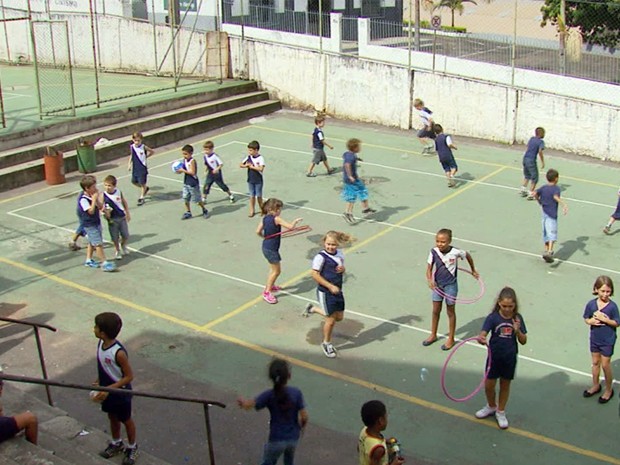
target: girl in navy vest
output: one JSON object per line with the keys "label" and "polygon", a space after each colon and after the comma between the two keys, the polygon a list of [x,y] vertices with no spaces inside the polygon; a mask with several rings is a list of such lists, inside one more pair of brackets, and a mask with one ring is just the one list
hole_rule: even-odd
{"label": "girl in navy vest", "polygon": [[292,223],[288,223],[279,216],[283,207],[283,203],[280,199],[271,198],[263,203],[262,208],[263,217],[256,230],[256,233],[263,238],[262,251],[270,266],[267,282],[263,294],[263,299],[270,304],[276,304],[279,300],[272,294],[282,289],[275,284],[278,277],[281,273],[281,257],[279,252],[281,237],[280,237],[282,225],[287,229],[293,229],[298,223],[302,221],[302,218],[295,219]]}
{"label": "girl in navy vest", "polygon": [[[437,333],[442,304],[445,294],[446,305],[449,323],[448,339],[446,343],[441,346],[441,350],[450,350],[455,342],[456,320],[455,307],[458,291],[457,274],[458,259],[466,259],[470,266],[471,272],[475,278],[479,277],[472,258],[468,252],[460,250],[451,246],[452,234],[451,229],[440,229],[436,235],[436,245],[429,254],[427,262],[427,270],[426,275],[429,286],[432,290],[432,314],[431,333],[429,337],[423,341],[423,346],[429,346],[438,340]],[[443,295],[436,292],[437,287],[441,290]]]}
{"label": "girl in navy vest", "polygon": [[313,313],[317,313],[325,317],[325,322],[323,328],[323,340],[321,347],[325,355],[329,358],[335,358],[337,353],[331,341],[332,332],[336,322],[344,320],[345,300],[342,290],[344,271],[344,254],[337,248],[342,244],[351,242],[353,238],[346,233],[335,231],[328,231],[323,238],[324,249],[315,256],[312,262],[312,276],[318,285],[317,290],[317,298],[321,307],[314,306],[311,302],[306,307],[301,316],[307,317]]}
{"label": "girl in navy vest", "polygon": [[457,150],[457,147],[453,143],[451,136],[443,133],[443,127],[439,124],[434,124],[433,129],[436,135],[435,144],[435,148],[438,154],[439,160],[445,173],[449,187],[455,187],[454,177],[458,170],[457,164],[454,158],[452,150]]}
{"label": "girl in navy vest", "polygon": [[132,136],[133,143],[130,146],[130,154],[128,162],[128,170],[132,170],[132,184],[139,188],[141,192],[137,204],[138,206],[142,206],[145,202],[145,196],[148,192],[147,179],[148,172],[147,165],[147,158],[154,154],[154,150],[147,146],[143,142],[143,135],[139,132],[134,132]]}
{"label": "girl in navy vest", "polygon": [[589,301],[585,308],[583,316],[585,323],[590,326],[590,349],[592,360],[592,387],[583,392],[583,397],[589,398],[601,392],[602,388],[599,377],[602,368],[605,378],[605,392],[599,397],[598,402],[602,404],[606,403],[614,396],[613,385],[613,375],[610,361],[612,357],[616,340],[616,329],[620,324],[620,314],[617,306],[610,298],[614,292],[613,281],[607,276],[599,276],[596,280],[593,287],[593,293],[597,298]]}
{"label": "girl in navy vest", "polygon": [[[492,312],[486,318],[478,339],[481,344],[487,345],[487,335],[490,335],[489,344],[491,355],[491,366],[485,382],[485,392],[488,403],[474,414],[480,419],[495,415],[499,428],[506,429],[509,425],[505,413],[505,408],[509,398],[511,382],[514,378],[516,368],[518,352],[518,343],[524,345],[527,341],[527,331],[523,317],[518,311],[518,303],[515,291],[509,287],[504,287],[499,294]],[[499,393],[497,400],[495,391],[498,378],[500,380]]]}

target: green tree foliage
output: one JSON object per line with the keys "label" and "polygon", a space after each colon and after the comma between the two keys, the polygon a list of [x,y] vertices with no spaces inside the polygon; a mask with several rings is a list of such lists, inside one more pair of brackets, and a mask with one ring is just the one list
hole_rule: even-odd
{"label": "green tree foliage", "polygon": [[446,8],[450,9],[451,13],[451,26],[454,27],[455,25],[455,14],[456,10],[461,16],[464,9],[464,3],[471,3],[477,6],[477,3],[473,0],[441,0],[434,5],[434,9]]}
{"label": "green tree foliage", "polygon": [[[566,0],[566,24],[568,28],[577,27],[582,34],[584,42],[593,45],[600,45],[610,48],[616,48],[620,43],[620,0],[588,0],[570,1]],[[558,18],[560,14],[560,8],[561,0],[545,0],[545,4],[540,8],[543,16],[541,26],[545,26],[548,22],[558,27]]]}

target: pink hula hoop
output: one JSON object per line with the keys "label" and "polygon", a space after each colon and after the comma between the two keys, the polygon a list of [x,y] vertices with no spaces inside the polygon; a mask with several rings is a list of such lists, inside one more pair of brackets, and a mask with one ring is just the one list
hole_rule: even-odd
{"label": "pink hula hoop", "polygon": [[446,360],[442,369],[440,380],[441,382],[441,387],[446,397],[455,402],[465,402],[473,398],[483,388],[491,367],[491,353],[489,345],[487,343],[487,364],[480,384],[475,388],[473,392],[466,396],[460,398],[454,397],[447,390],[445,383],[445,377],[448,365],[451,359],[459,348],[469,342],[478,340],[478,337],[473,337],[464,340],[455,345]]}
{"label": "pink hula hoop", "polygon": [[[485,285],[482,279],[479,277],[474,279],[478,280],[480,290],[479,294],[474,298],[454,298],[446,293],[438,287],[432,290],[442,297],[447,300],[454,301],[454,303],[467,304],[471,304],[476,302],[480,300],[484,295],[486,290]],[[472,272],[466,269],[459,267],[458,270],[464,272],[473,276]]]}
{"label": "pink hula hoop", "polygon": [[302,233],[311,231],[311,227],[308,225],[303,225],[276,233],[266,236],[262,239],[270,239],[279,236],[283,237],[287,237]]}

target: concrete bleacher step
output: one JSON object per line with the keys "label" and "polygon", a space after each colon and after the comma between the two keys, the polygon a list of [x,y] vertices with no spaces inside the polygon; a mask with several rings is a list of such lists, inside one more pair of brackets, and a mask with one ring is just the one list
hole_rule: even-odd
{"label": "concrete bleacher step", "polygon": [[[67,415],[63,410],[50,406],[10,383],[6,383],[2,399],[6,414],[30,410],[37,415],[39,422],[39,444],[35,446],[27,442],[22,435],[0,444],[0,464],[12,465],[16,463],[20,465],[76,465],[80,464],[103,465],[119,464],[123,461],[121,455],[108,460],[102,458],[97,454],[104,449],[109,439],[109,435],[95,428],[90,427]],[[140,465],[170,465],[140,449],[138,461]]]}
{"label": "concrete bleacher step", "polygon": [[155,128],[221,112],[227,110],[241,107],[255,103],[270,100],[267,92],[258,90],[236,95],[228,96],[161,112],[131,119],[80,132],[75,131],[44,142],[37,142],[0,152],[0,169],[39,159],[45,151],[47,145],[63,152],[74,150],[81,139],[94,141],[101,137],[112,139],[130,135],[135,131],[147,132]]}
{"label": "concrete bleacher step", "polygon": [[[147,144],[155,148],[192,137],[198,134],[231,124],[267,114],[282,109],[279,101],[266,99],[213,113],[202,115],[157,127],[148,131],[143,131]],[[98,137],[103,137],[109,140],[109,144],[97,149],[96,153],[97,163],[101,164],[114,159],[128,157],[130,138],[132,130],[128,128],[135,122],[125,122],[120,129],[115,125],[104,127],[97,131]],[[38,159],[0,169],[0,192],[40,181],[44,179],[43,157],[39,155]],[[64,153],[64,164],[66,172],[76,171],[78,166],[76,149]],[[117,138],[109,137],[109,134],[119,134],[119,130],[123,130]]]}

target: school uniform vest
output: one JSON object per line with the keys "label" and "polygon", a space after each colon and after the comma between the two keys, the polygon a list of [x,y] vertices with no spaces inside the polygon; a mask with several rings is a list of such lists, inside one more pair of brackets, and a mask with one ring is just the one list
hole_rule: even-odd
{"label": "school uniform vest", "polygon": [[312,136],[312,140],[313,148],[316,149],[322,149],[324,148],[323,135],[323,131],[319,128],[318,127],[314,129]]}
{"label": "school uniform vest", "polygon": [[[247,168],[247,182],[251,184],[262,184],[263,182],[263,177],[261,172],[251,169]],[[253,160],[251,156],[248,156],[246,162],[251,164],[254,165]]]}
{"label": "school uniform vest", "polygon": [[[184,175],[184,184],[191,187],[195,187],[199,186],[199,181],[197,176],[195,175],[190,175],[186,173]],[[189,171],[191,167],[191,162],[194,158],[191,158],[187,160],[184,160],[184,169],[188,170]]]}
{"label": "school uniform vest", "polygon": [[122,195],[120,190],[116,189],[112,194],[104,193],[104,204],[110,212],[110,218],[124,218],[126,215],[122,202]]}
{"label": "school uniform vest", "polygon": [[[121,368],[116,361],[117,352],[120,350],[126,351],[124,347],[120,342],[116,341],[109,347],[106,349],[103,348],[103,341],[100,340],[98,345],[97,352],[98,376],[100,386],[108,386],[118,381],[124,376]],[[130,383],[121,387],[123,389],[131,389],[132,387]]]}
{"label": "school uniform vest", "polygon": [[139,172],[147,173],[147,159],[146,148],[144,143],[137,147],[132,143],[130,146],[131,151],[132,163],[133,170],[135,173]]}
{"label": "school uniform vest", "polygon": [[455,268],[454,274],[451,273],[446,266],[441,258],[438,254],[435,249],[432,249],[432,253],[435,267],[434,279],[438,286],[442,287],[448,285],[455,283],[457,279],[458,268]]}
{"label": "school uniform vest", "polygon": [[92,207],[93,200],[89,197],[83,192],[77,197],[77,213],[79,220],[80,224],[86,227],[95,227],[101,225],[100,218],[98,209],[95,209],[92,215],[85,211],[80,204],[82,198],[86,199]]}
{"label": "school uniform vest", "polygon": [[[319,273],[325,280],[341,289],[342,289],[343,279],[343,273],[337,273],[336,268],[342,264],[337,260],[335,255],[331,255],[324,251],[321,251],[320,254],[324,259],[323,265]],[[329,290],[320,284],[318,287],[321,291],[325,292],[329,292]]]}
{"label": "school uniform vest", "polygon": [[263,248],[269,250],[275,251],[279,251],[280,246],[281,236],[277,233],[281,233],[281,226],[275,223],[275,217],[269,214],[264,217],[262,221],[263,223],[263,233],[265,238],[271,235],[278,234],[277,236],[263,240]]}
{"label": "school uniform vest", "polygon": [[204,163],[207,168],[208,172],[209,175],[213,175],[213,171],[218,167],[220,166],[220,165],[217,160],[217,155],[214,153],[210,155],[204,155]]}
{"label": "school uniform vest", "polygon": [[443,133],[436,136],[435,145],[436,150],[440,161],[448,161],[453,158],[453,154],[450,148],[447,143],[447,135]]}

